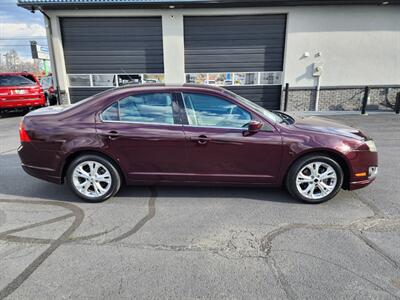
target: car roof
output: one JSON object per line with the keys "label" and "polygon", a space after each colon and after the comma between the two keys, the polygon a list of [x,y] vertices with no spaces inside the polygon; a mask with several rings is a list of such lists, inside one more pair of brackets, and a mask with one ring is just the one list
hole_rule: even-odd
{"label": "car roof", "polygon": [[115,88],[115,90],[143,90],[164,89],[195,89],[212,91],[223,92],[224,90],[222,87],[210,85],[200,84],[168,84],[152,83],[149,83],[145,84],[129,84],[125,85]]}

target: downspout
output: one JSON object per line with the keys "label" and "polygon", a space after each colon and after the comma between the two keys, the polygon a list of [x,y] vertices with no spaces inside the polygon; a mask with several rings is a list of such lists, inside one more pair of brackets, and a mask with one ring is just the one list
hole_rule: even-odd
{"label": "downspout", "polygon": [[320,94],[320,90],[321,84],[320,86],[321,76],[318,76],[317,79],[316,95],[315,102],[315,111],[319,111],[319,104]]}
{"label": "downspout", "polygon": [[60,91],[60,87],[57,74],[58,74],[56,64],[53,56],[54,54],[53,40],[52,35],[51,19],[39,6],[38,10],[45,16],[47,23],[49,35],[48,38],[48,43],[51,50],[50,51],[50,52],[52,56],[51,63],[52,61],[53,74],[57,88],[57,103],[59,106],[61,97]]}

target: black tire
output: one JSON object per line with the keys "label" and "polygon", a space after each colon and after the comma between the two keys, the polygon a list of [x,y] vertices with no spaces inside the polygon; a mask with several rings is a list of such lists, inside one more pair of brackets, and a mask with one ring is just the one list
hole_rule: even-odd
{"label": "black tire", "polygon": [[[87,202],[94,203],[102,202],[108,199],[116,194],[119,190],[121,186],[121,177],[115,165],[109,160],[101,156],[92,154],[87,154],[78,157],[73,160],[68,167],[66,174],[66,181],[71,190],[80,198]],[[85,195],[78,191],[73,182],[73,173],[75,168],[81,163],[86,161],[93,161],[101,163],[109,172],[111,176],[111,185],[108,191],[104,195],[97,197],[89,197]]]}
{"label": "black tire", "polygon": [[[327,156],[314,154],[315,155],[311,155],[305,156],[297,160],[291,167],[287,175],[286,180],[286,187],[289,192],[294,198],[310,204],[316,204],[325,202],[335,197],[340,190],[342,186],[343,182],[344,174],[342,169],[338,162],[331,158]],[[301,171],[303,167],[313,162],[322,162],[327,164],[333,168],[336,173],[337,178],[335,187],[329,194],[322,198],[316,199],[311,199],[306,197],[301,194],[297,187],[296,182],[297,175]]]}
{"label": "black tire", "polygon": [[57,105],[57,97],[53,95],[50,97],[50,106]]}

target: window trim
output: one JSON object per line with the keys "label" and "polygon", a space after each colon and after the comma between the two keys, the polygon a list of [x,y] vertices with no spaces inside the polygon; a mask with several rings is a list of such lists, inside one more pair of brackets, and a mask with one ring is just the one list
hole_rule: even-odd
{"label": "window trim", "polygon": [[243,127],[240,128],[234,127],[206,126],[202,125],[190,125],[189,120],[183,95],[184,93],[197,94],[215,97],[229,102],[239,107],[249,114],[251,120],[254,120],[254,115],[252,111],[250,111],[245,107],[244,107],[235,101],[233,101],[225,96],[224,95],[207,93],[196,91],[181,91],[178,93],[181,98],[182,103],[183,107],[183,112],[186,118],[186,123],[188,124],[184,124],[182,125],[197,128],[204,128],[225,129],[234,129],[243,131],[247,129]]}
{"label": "window trim", "polygon": [[[174,96],[175,93],[170,91],[166,91],[164,92],[158,92],[138,93],[134,93],[114,101],[105,108],[99,111],[98,115],[101,123],[114,123],[133,124],[150,125],[154,125],[161,126],[159,125],[170,126],[182,126],[183,124],[181,120],[180,113],[174,111],[174,102],[175,102],[179,105],[178,101],[177,100]],[[172,114],[174,123],[171,124],[167,123],[145,122],[132,121],[110,120],[103,120],[102,115],[105,111],[111,107],[115,103],[117,103],[118,107],[118,118],[120,118],[120,101],[131,96],[136,95],[147,95],[150,94],[168,94],[170,95],[172,100],[171,102]],[[178,121],[178,123],[174,122]]]}

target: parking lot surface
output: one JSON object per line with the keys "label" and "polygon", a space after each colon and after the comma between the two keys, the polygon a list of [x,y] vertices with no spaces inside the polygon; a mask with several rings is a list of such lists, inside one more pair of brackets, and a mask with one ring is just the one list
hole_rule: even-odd
{"label": "parking lot surface", "polygon": [[375,114],[368,116],[333,116],[327,117],[361,128],[376,140],[379,152],[380,167],[378,180],[369,187],[353,192],[343,191],[331,201],[318,205],[309,205],[293,201],[284,190],[260,188],[123,187],[117,196],[103,203],[95,204],[82,203],[66,186],[60,186],[35,179],[24,173],[20,166],[16,150],[19,144],[18,125],[21,116],[13,115],[0,119],[0,298],[17,299],[29,298],[40,299],[106,299],[130,298],[223,299],[349,299],[400,299],[400,118],[394,114]]}

